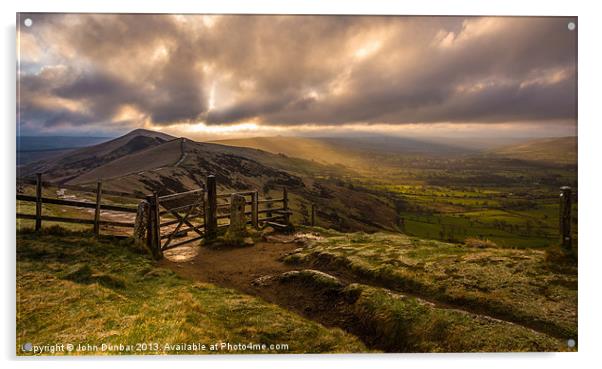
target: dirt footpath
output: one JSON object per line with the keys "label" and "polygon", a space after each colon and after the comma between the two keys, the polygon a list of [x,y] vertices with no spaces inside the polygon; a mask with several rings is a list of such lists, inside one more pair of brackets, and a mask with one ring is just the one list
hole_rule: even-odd
{"label": "dirt footpath", "polygon": [[[288,285],[284,287],[276,283],[253,283],[256,279],[266,276],[276,276],[289,271],[305,269],[301,266],[288,265],[278,260],[302,245],[292,242],[292,236],[283,238],[290,238],[290,242],[260,242],[251,247],[218,249],[212,249],[204,247],[175,248],[165,253],[165,257],[159,264],[172,270],[182,277],[192,280],[211,283],[222,287],[231,288],[247,294],[253,295],[297,313],[307,318],[318,322],[328,327],[339,327],[357,336],[365,342],[368,347],[373,347],[371,340],[352,322],[353,318],[347,310],[341,308],[341,302],[339,298],[315,291],[310,286]],[[330,273],[342,277],[339,273]]]}
{"label": "dirt footpath", "polygon": [[256,279],[263,276],[280,274],[288,271],[300,269],[279,261],[279,259],[300,246],[294,243],[277,243],[259,242],[253,246],[240,248],[214,249],[202,247],[194,247],[194,249],[176,248],[173,253],[166,253],[166,258],[161,261],[161,265],[174,271],[179,275],[185,278],[211,283],[224,287],[232,288],[243,292],[255,295],[263,295],[262,289],[253,286],[251,282]]}

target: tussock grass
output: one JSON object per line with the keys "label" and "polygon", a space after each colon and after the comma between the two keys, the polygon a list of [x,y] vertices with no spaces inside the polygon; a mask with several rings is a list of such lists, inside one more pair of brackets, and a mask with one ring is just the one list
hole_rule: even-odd
{"label": "tussock grass", "polygon": [[386,290],[357,284],[353,284],[346,287],[344,291],[353,302],[351,306],[358,320],[366,331],[375,337],[379,345],[390,351],[415,352],[483,352],[562,351],[566,349],[561,341],[518,325],[484,317],[458,310],[439,308],[415,298],[392,293]]}
{"label": "tussock grass", "polygon": [[310,270],[306,269],[306,270],[286,272],[279,276],[279,280],[286,283],[292,282],[295,283],[299,283],[303,285],[307,285],[316,286],[322,289],[339,289],[344,286],[337,278],[317,270]]}
{"label": "tussock grass", "polygon": [[470,237],[470,238],[465,239],[464,244],[469,247],[478,248],[482,249],[485,248],[494,248],[498,247],[496,243],[487,239],[482,239]]}
{"label": "tussock grass", "polygon": [[[49,228],[40,234],[25,232],[17,235],[17,355],[25,355],[21,348],[25,342],[41,345],[61,343],[100,345],[104,343],[129,345],[157,343],[161,351],[112,352],[123,354],[172,354],[211,353],[211,351],[200,352],[182,351],[172,348],[165,348],[164,344],[191,343],[215,344],[219,342],[242,343],[289,344],[289,350],[270,352],[289,353],[320,352],[366,352],[366,347],[356,338],[338,329],[329,329],[257,298],[205,283],[194,283],[180,278],[170,271],[157,267],[151,259],[137,251],[131,241],[108,238],[97,240],[87,233],[72,233],[56,228]],[[93,349],[85,352],[71,352],[77,355],[111,353]],[[248,351],[235,351],[239,353],[255,353]]]}
{"label": "tussock grass", "polygon": [[399,234],[375,233],[336,234],[329,230],[328,236],[308,242],[308,246],[286,257],[285,261],[289,263],[340,270],[355,275],[358,280],[413,294],[517,323],[566,339],[577,337],[577,269],[575,264],[565,263],[561,265],[549,261],[545,251],[501,248],[476,248],[463,245],[414,238]]}
{"label": "tussock grass", "polygon": [[569,267],[576,265],[578,258],[578,250],[574,248],[569,251],[565,250],[559,245],[554,245],[545,250],[545,259],[550,265],[562,268],[563,267]]}

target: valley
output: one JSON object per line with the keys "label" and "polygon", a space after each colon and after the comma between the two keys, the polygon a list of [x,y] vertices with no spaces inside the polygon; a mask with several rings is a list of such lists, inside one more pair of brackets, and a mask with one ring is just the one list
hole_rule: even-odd
{"label": "valley", "polygon": [[[311,204],[316,206],[317,225],[342,231],[397,231],[424,238],[462,243],[467,238],[488,239],[503,247],[541,248],[555,243],[558,237],[557,223],[559,187],[569,185],[577,192],[577,160],[552,149],[557,146],[575,149],[575,141],[570,138],[535,140],[486,149],[466,148],[464,141],[441,144],[441,140],[421,142],[417,140],[386,138],[329,138],[317,139],[285,137],[256,138],[207,143],[139,129],[114,140],[77,150],[68,154],[29,164],[19,168],[19,176],[27,177],[43,171],[45,180],[61,183],[93,187],[99,178],[107,189],[127,192],[150,193],[155,190],[161,195],[203,187],[207,174],[216,174],[219,190],[228,191],[260,190],[263,196],[277,198],[282,186],[289,188],[294,223],[309,224]],[[577,201],[572,216],[576,241],[577,237]],[[507,154],[516,147],[528,161]]]}
{"label": "valley", "polygon": [[[459,242],[471,237],[491,240],[504,247],[545,247],[556,242],[558,238],[557,221],[559,187],[570,186],[577,192],[576,138],[567,137],[550,139],[523,140],[519,143],[513,142],[508,145],[498,141],[475,150],[474,145],[467,146],[466,140],[452,140],[446,145],[438,141],[396,140],[391,138],[337,139],[333,138],[313,139],[300,139],[298,144],[291,138],[272,137],[222,141],[228,144],[259,148],[282,155],[297,155],[308,160],[314,160],[339,166],[344,172],[335,180],[347,187],[369,193],[392,204],[395,208],[397,218],[395,228],[407,234],[430,239]],[[577,201],[574,201],[573,220],[576,240],[577,219]]]}

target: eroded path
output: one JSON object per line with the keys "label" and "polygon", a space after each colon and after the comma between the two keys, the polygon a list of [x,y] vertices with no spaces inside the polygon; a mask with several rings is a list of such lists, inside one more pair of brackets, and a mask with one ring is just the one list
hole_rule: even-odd
{"label": "eroded path", "polygon": [[[253,282],[259,278],[266,276],[276,276],[286,272],[305,269],[302,267],[285,264],[279,260],[302,245],[293,242],[260,242],[251,247],[218,249],[191,246],[173,249],[166,253],[161,265],[172,270],[181,277],[198,281],[210,283],[260,297],[267,301],[288,309],[328,327],[339,327],[357,336],[365,342],[368,347],[380,348],[370,342],[370,338],[351,322],[353,318],[343,309],[339,309],[340,301],[329,296],[318,293],[311,289],[296,285],[289,285],[284,288],[279,284],[259,285]],[[341,277],[338,273],[329,270],[329,273]]]}
{"label": "eroded path", "polygon": [[[367,331],[349,309],[348,305],[341,296],[328,291],[320,291],[307,285],[299,284],[290,284],[284,285],[269,280],[265,283],[257,283],[257,279],[266,276],[278,276],[286,272],[307,269],[303,266],[286,264],[279,260],[304,244],[295,242],[294,238],[275,237],[266,242],[260,242],[251,247],[215,249],[195,246],[176,248],[166,253],[166,258],[161,261],[161,265],[172,270],[183,278],[210,283],[260,297],[267,301],[288,309],[328,327],[339,327],[359,337],[369,348],[393,351],[397,349],[384,346],[372,332]],[[518,324],[501,320],[434,301],[427,302],[442,308],[457,310],[481,318],[499,321],[512,325]],[[322,271],[334,276],[346,284],[358,282],[354,277],[340,271],[323,269]]]}

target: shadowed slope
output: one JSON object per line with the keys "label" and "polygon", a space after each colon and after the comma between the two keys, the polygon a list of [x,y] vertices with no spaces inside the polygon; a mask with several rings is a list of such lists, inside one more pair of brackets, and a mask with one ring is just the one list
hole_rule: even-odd
{"label": "shadowed slope", "polygon": [[571,164],[575,165],[577,162],[577,137],[563,137],[559,138],[552,138],[533,140],[516,145],[506,146],[489,152],[495,155],[522,160],[543,162],[557,164]]}

